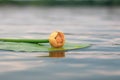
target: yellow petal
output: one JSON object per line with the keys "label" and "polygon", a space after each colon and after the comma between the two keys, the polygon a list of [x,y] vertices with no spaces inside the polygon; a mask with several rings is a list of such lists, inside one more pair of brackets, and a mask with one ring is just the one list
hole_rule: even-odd
{"label": "yellow petal", "polygon": [[56,31],[52,33],[51,34],[49,38],[49,42],[52,47],[58,48],[63,46],[65,41],[64,34],[62,32]]}

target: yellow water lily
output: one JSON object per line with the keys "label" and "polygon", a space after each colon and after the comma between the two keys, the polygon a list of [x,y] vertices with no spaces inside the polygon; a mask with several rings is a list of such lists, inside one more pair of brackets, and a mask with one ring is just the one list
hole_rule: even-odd
{"label": "yellow water lily", "polygon": [[65,40],[64,33],[58,31],[54,31],[56,32],[51,33],[49,38],[49,42],[52,47],[59,48],[64,46]]}

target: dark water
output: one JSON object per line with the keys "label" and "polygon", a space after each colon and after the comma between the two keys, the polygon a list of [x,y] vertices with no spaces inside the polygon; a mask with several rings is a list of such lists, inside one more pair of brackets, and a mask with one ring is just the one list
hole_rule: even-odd
{"label": "dark water", "polygon": [[48,38],[49,34],[53,31],[58,30],[65,32],[66,40],[70,42],[85,43],[89,43],[92,45],[91,47],[77,50],[68,51],[64,53],[60,53],[60,55],[56,57],[55,58],[56,53],[52,55],[50,56],[52,57],[43,57],[50,54],[51,53],[46,52],[36,52],[38,53],[32,52],[33,53],[25,52],[0,51],[0,80],[120,80],[120,8],[116,7],[115,8],[99,7],[23,7],[5,6],[1,6],[0,9],[0,37],[7,37],[13,38],[11,37],[20,38]]}

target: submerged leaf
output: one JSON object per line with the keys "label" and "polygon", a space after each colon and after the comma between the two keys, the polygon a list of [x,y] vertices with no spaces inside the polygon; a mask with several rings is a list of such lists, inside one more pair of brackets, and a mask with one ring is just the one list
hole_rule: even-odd
{"label": "submerged leaf", "polygon": [[51,46],[47,43],[34,44],[32,43],[24,43],[10,42],[0,42],[0,49],[3,50],[19,51],[28,52],[36,52],[51,51],[64,51],[68,50],[77,49],[84,48],[90,46],[89,44],[81,44],[71,43],[67,43],[63,46],[65,47],[59,48],[51,48]]}

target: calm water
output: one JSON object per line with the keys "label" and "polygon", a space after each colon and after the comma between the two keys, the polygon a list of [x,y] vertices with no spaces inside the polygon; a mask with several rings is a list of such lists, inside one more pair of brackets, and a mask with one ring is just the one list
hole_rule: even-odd
{"label": "calm water", "polygon": [[[77,50],[73,50],[61,53],[57,53],[60,54],[59,58],[55,57],[56,53],[53,53],[54,55],[48,52],[31,52],[33,53],[25,52],[19,52],[5,51],[1,50],[0,53],[0,80],[120,80],[120,8],[94,7],[27,7],[1,6],[0,9],[0,37],[21,38],[48,38],[49,34],[54,31],[57,30],[63,31],[65,34],[67,41],[71,42],[80,43],[89,43],[92,45],[91,47]],[[43,57],[47,55],[50,55],[50,57]]]}

